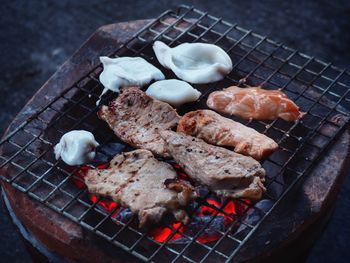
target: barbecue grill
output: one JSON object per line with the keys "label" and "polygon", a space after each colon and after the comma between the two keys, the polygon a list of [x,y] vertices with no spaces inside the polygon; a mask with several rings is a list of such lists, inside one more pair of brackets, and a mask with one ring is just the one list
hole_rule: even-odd
{"label": "barbecue grill", "polygon": [[[192,218],[193,228],[174,222],[171,218],[164,220],[161,226],[148,230],[139,229],[135,217],[117,204],[88,194],[81,178],[88,167],[72,168],[54,159],[53,148],[63,134],[73,129],[85,129],[91,131],[102,146],[98,151],[97,165],[104,165],[114,154],[131,149],[117,139],[107,125],[97,118],[98,107],[95,103],[103,88],[97,79],[102,69],[100,64],[67,88],[38,102],[39,107],[30,112],[27,119],[1,139],[0,166],[2,173],[2,180],[27,195],[80,225],[86,230],[94,233],[120,249],[144,261],[162,262],[166,261],[205,262],[244,260],[245,245],[254,241],[254,235],[264,224],[276,218],[272,214],[279,210],[279,204],[291,199],[303,182],[318,166],[320,159],[326,155],[330,147],[335,145],[349,123],[350,111],[350,74],[346,71],[287,47],[268,38],[191,7],[181,6],[175,10],[168,10],[152,21],[127,41],[113,50],[103,50],[110,56],[141,56],[164,72],[167,78],[177,78],[158,64],[151,46],[155,40],[160,40],[171,46],[186,42],[208,42],[222,47],[230,56],[233,62],[233,70],[224,80],[206,85],[193,85],[203,93],[198,102],[188,104],[178,109],[180,116],[188,111],[206,107],[206,98],[210,92],[233,85],[261,86],[267,89],[280,89],[296,102],[306,114],[302,119],[294,123],[289,123],[279,120],[273,121],[242,121],[247,125],[272,138],[280,145],[280,149],[262,163],[267,173],[266,192],[261,202],[254,203],[247,200],[220,200],[207,190],[201,190],[201,198],[189,207]],[[111,99],[105,96],[101,103],[107,103]],[[173,163],[181,177],[183,172]],[[237,121],[243,122],[235,117],[229,117]]]}

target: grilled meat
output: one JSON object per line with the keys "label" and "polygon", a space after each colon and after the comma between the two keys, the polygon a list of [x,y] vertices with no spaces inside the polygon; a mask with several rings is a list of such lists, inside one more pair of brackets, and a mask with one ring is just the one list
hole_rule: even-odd
{"label": "grilled meat", "polygon": [[265,189],[263,185],[265,171],[257,161],[250,157],[245,156],[220,147],[210,145],[202,140],[182,133],[178,133],[171,131],[162,131],[161,135],[165,140],[167,144],[169,152],[174,159],[185,171],[192,179],[206,186],[220,195],[236,198],[242,197],[253,199],[260,199]]}
{"label": "grilled meat", "polygon": [[120,95],[107,106],[102,106],[98,113],[99,118],[107,122],[110,127],[121,140],[136,148],[140,148],[147,149],[158,155],[165,157],[168,157],[164,141],[159,135],[159,131],[173,128],[178,124],[179,117],[175,110],[169,104],[153,99],[147,95],[137,87],[124,88]]}
{"label": "grilled meat", "polygon": [[222,146],[234,147],[235,152],[250,156],[258,160],[263,159],[278,148],[278,144],[273,140],[266,136],[238,122],[225,118],[210,110],[196,110],[198,111],[187,112],[180,120],[177,129],[178,132],[182,132],[202,139],[211,144]]}
{"label": "grilled meat", "polygon": [[184,206],[196,197],[193,187],[189,183],[176,179],[177,174],[170,164],[156,160],[151,152],[147,150],[136,150],[115,156],[111,161],[109,169],[99,169],[89,170],[84,179],[90,193],[111,198],[116,202],[129,209],[134,213],[138,215],[140,227],[144,227],[152,223],[158,223],[166,213],[173,213],[176,219],[185,223],[188,219],[186,212],[180,208]]}
{"label": "grilled meat", "polygon": [[232,86],[220,91],[212,92],[209,96],[207,102],[208,107],[222,113],[225,113],[241,117],[245,119],[274,120],[278,118],[288,121],[294,121],[302,117],[304,113],[299,111],[299,107],[282,92],[278,90],[265,90],[259,87],[240,88],[236,86]]}

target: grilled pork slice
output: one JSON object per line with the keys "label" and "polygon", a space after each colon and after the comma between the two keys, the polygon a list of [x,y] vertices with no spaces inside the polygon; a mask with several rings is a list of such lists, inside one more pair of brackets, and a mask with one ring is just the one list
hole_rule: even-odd
{"label": "grilled pork slice", "polygon": [[245,119],[272,120],[279,118],[288,121],[294,121],[302,117],[305,114],[299,111],[299,107],[282,92],[278,90],[265,90],[259,87],[240,88],[236,86],[232,86],[220,91],[212,92],[209,96],[207,102],[208,107],[222,113],[225,113],[238,116]]}
{"label": "grilled pork slice", "polygon": [[188,112],[181,118],[177,127],[177,131],[200,138],[211,144],[222,146],[234,147],[234,151],[246,155],[251,156],[257,160],[261,160],[273,152],[278,149],[278,144],[270,138],[240,123],[221,116],[218,114],[210,110],[198,110],[196,111]]}
{"label": "grilled pork slice", "polygon": [[162,131],[161,135],[165,140],[168,146],[168,151],[174,159],[185,171],[191,178],[201,184],[205,185],[219,195],[237,198],[248,198],[256,200],[261,198],[262,194],[265,190],[263,185],[265,173],[259,162],[250,157],[245,156],[226,149],[208,144],[202,140],[182,133],[178,133],[171,131]]}
{"label": "grilled pork slice", "polygon": [[111,198],[116,202],[129,209],[134,213],[138,215],[140,227],[144,227],[150,224],[159,222],[166,213],[173,213],[176,219],[185,223],[188,221],[187,213],[180,208],[184,206],[196,197],[193,187],[188,183],[176,179],[177,174],[170,164],[156,160],[151,152],[147,150],[136,150],[115,156],[111,161],[109,169],[99,169],[89,170],[84,179],[90,193]]}
{"label": "grilled pork slice", "polygon": [[180,117],[173,108],[169,104],[153,99],[147,95],[137,87],[131,87],[129,88],[124,88],[119,96],[108,105],[110,106],[102,106],[98,113],[99,118],[107,122],[110,127],[121,140],[136,148],[141,148],[149,150],[156,154],[164,157],[168,157],[168,154],[165,148],[165,141],[159,136],[159,131],[170,129],[176,126]]}

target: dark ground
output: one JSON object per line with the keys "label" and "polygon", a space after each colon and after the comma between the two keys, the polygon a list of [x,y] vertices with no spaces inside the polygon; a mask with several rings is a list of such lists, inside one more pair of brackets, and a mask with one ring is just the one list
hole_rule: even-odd
{"label": "dark ground", "polygon": [[[194,4],[198,9],[206,10],[231,22],[236,22],[243,27],[271,37],[301,51],[343,67],[350,68],[350,1],[343,0],[335,1],[322,0],[304,1],[262,1],[258,0],[232,1],[132,1],[117,1],[95,0],[76,1],[2,0],[0,10],[0,26],[1,30],[0,41],[1,58],[0,69],[1,74],[0,81],[0,135],[11,120],[27,101],[44,82],[79,46],[95,29],[104,24],[137,19],[142,19],[155,17],[165,10],[181,3]],[[313,249],[307,262],[349,262],[350,252],[349,242],[350,232],[350,178],[348,177],[337,203],[335,212],[327,228]],[[0,208],[0,262],[31,262],[13,227],[6,216],[3,208]]]}

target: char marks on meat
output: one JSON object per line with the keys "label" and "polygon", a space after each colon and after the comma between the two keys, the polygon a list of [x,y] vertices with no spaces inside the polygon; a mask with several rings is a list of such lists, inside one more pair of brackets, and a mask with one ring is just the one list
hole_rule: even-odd
{"label": "char marks on meat", "polygon": [[302,117],[305,114],[299,111],[299,107],[282,92],[278,90],[266,90],[259,87],[254,87],[240,88],[236,86],[232,86],[220,91],[212,92],[209,96],[207,102],[208,107],[222,113],[225,113],[237,116],[246,119],[269,120],[274,120],[278,118],[288,121],[294,121]]}
{"label": "char marks on meat", "polygon": [[176,127],[179,119],[179,116],[173,108],[169,104],[153,99],[147,95],[137,87],[132,87],[128,88],[124,88],[119,96],[108,105],[110,106],[102,106],[98,113],[99,118],[107,122],[110,127],[121,140],[136,148],[148,149],[158,156],[168,157],[164,141],[160,136],[159,131],[166,130]]}
{"label": "char marks on meat", "polygon": [[210,110],[196,110],[198,111],[187,112],[180,120],[177,129],[178,132],[182,132],[202,139],[211,144],[222,146],[234,147],[234,151],[246,155],[251,156],[257,160],[261,160],[273,152],[278,149],[278,144],[270,138],[240,123],[221,116],[218,114]]}
{"label": "char marks on meat", "polygon": [[176,179],[177,174],[170,164],[156,160],[151,152],[147,150],[136,150],[115,156],[111,161],[109,169],[97,169],[89,170],[84,179],[90,193],[111,198],[116,202],[129,209],[138,216],[141,228],[154,223],[158,223],[166,213],[172,213],[177,220],[187,223],[188,219],[186,212],[180,208],[187,204],[197,196],[193,188],[189,183]]}
{"label": "char marks on meat", "polygon": [[199,183],[206,185],[210,189],[220,195],[236,198],[248,198],[256,200],[260,199],[265,189],[263,183],[264,181],[265,171],[261,166],[259,162],[250,157],[245,156],[226,149],[208,144],[202,140],[182,133],[178,133],[171,131],[162,131],[161,135],[165,140],[168,146],[168,151],[174,159],[185,171],[191,178]]}

